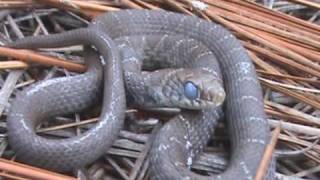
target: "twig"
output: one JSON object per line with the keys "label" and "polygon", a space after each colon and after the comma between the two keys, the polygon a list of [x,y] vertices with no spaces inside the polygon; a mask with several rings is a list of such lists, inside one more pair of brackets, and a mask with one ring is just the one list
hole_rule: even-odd
{"label": "twig", "polygon": [[56,180],[75,180],[75,178],[68,176],[56,173],[38,168],[29,166],[15,162],[9,161],[5,159],[1,158],[0,159],[0,169],[7,172],[12,172],[10,173],[16,174],[35,179],[39,179]]}
{"label": "twig", "polygon": [[84,72],[86,68],[82,65],[70,62],[60,59],[52,57],[41,55],[28,50],[21,50],[13,49],[5,47],[0,47],[0,55],[6,56],[13,57],[20,60],[28,62],[32,62],[39,63],[44,65],[48,65],[62,67],[67,69],[71,71],[80,72]]}
{"label": "twig", "polygon": [[[281,125],[282,129],[301,134],[304,134],[312,136],[320,136],[320,129],[318,128],[306,126],[292,123],[288,122],[281,122]],[[270,119],[268,119],[268,123],[269,123],[271,127],[277,127],[280,122],[281,121]]]}
{"label": "twig", "polygon": [[0,64],[0,69],[24,69],[28,67],[28,64],[25,63],[20,61],[16,61],[12,60],[13,61],[1,61]]}
{"label": "twig", "polygon": [[315,109],[320,109],[320,103],[317,101],[313,99],[308,98],[305,94],[300,93],[292,91],[289,90],[282,87],[277,86],[270,84],[271,83],[261,81],[262,84],[274,90],[282,93],[289,96],[294,98],[311,106],[317,108]]}
{"label": "twig", "polygon": [[[22,70],[14,70],[10,72],[4,84],[1,89],[0,94],[0,99],[1,97],[0,104],[0,116],[1,116],[7,104],[10,97],[14,90],[15,85],[24,71]],[[19,38],[23,38],[24,36],[17,25],[13,19],[9,14],[7,17],[7,21],[8,20],[10,26],[12,27],[13,31],[18,37]]]}
{"label": "twig", "polygon": [[109,157],[105,157],[105,158],[111,165],[119,174],[124,180],[128,180],[129,178],[128,176],[121,168],[113,159]]}
{"label": "twig", "polygon": [[295,86],[281,83],[274,81],[263,78],[259,78],[260,81],[262,81],[266,82],[270,84],[277,85],[285,88],[294,90],[307,92],[319,94],[320,92],[320,90],[316,89],[312,89],[308,88],[300,87]]}
{"label": "twig", "polygon": [[8,104],[8,100],[12,93],[18,80],[23,73],[25,71],[21,70],[16,70],[11,72],[10,72],[4,84],[1,89],[0,94],[0,116],[1,116],[5,108]]}
{"label": "twig", "polygon": [[320,77],[320,72],[312,68],[304,66],[303,65],[293,61],[288,58],[282,56],[274,52],[258,46],[248,43],[244,43],[244,46],[249,49],[268,58],[268,60],[278,64],[286,65],[283,67],[291,67],[303,72],[313,75],[317,77]]}
{"label": "twig", "polygon": [[265,105],[266,104],[272,107],[276,108],[281,111],[287,114],[291,114],[290,115],[299,117],[305,119],[305,121],[308,121],[312,123],[313,124],[320,126],[320,118],[315,117],[302,112],[297,110],[293,108],[288,107],[277,103],[269,101],[265,101]]}
{"label": "twig", "polygon": [[257,173],[255,177],[255,180],[261,180],[264,178],[265,174],[266,173],[270,162],[272,157],[273,151],[276,145],[278,138],[279,135],[281,130],[281,124],[280,122],[274,131],[271,139],[269,144],[268,145],[263,156],[260,164],[258,168]]}
{"label": "twig", "polygon": [[63,9],[67,6],[72,9],[77,11],[81,9],[85,10],[96,11],[112,11],[119,10],[119,9],[114,7],[108,6],[104,6],[97,4],[93,3],[89,3],[82,1],[78,1],[70,0],[66,1],[54,0],[43,0],[42,3],[46,3],[45,2]]}
{"label": "twig", "polygon": [[268,72],[260,70],[255,70],[262,75],[274,76],[275,77],[280,78],[284,78],[300,81],[309,83],[313,83],[319,85],[320,85],[320,81],[315,79],[301,77],[289,75],[278,74],[270,72]]}
{"label": "twig", "polygon": [[320,10],[320,4],[315,2],[303,0],[288,0],[290,1],[301,4],[306,6]]}
{"label": "twig", "polygon": [[298,177],[303,177],[313,173],[319,172],[320,170],[320,165],[315,167],[314,167],[310,169],[303,171],[300,172],[293,175],[291,176]]}
{"label": "twig", "polygon": [[148,142],[147,142],[143,151],[140,155],[136,161],[136,162],[133,168],[130,173],[129,180],[135,180],[139,172],[139,170],[143,164],[148,154],[154,140],[154,138],[159,129],[160,129],[161,125],[159,124],[157,124],[154,128],[150,136],[149,137]]}

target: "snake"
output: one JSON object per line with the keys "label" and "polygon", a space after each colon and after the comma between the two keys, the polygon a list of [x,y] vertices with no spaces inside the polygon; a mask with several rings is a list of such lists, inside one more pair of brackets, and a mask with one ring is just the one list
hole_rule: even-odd
{"label": "snake", "polygon": [[[133,92],[131,96],[137,104],[147,104],[147,106],[165,106],[182,108],[182,113],[164,125],[155,138],[150,154],[150,171],[151,179],[253,179],[270,138],[270,131],[267,123],[262,96],[262,90],[257,78],[254,66],[245,49],[233,34],[222,26],[213,22],[209,22],[194,16],[189,16],[162,10],[121,10],[104,14],[96,17],[88,27],[46,36],[28,37],[9,44],[10,47],[31,49],[38,48],[66,46],[77,44],[85,45],[85,58],[88,69],[86,73],[71,77],[64,77],[41,82],[21,92],[13,103],[7,119],[9,142],[16,153],[19,160],[31,164],[58,171],[66,171],[83,166],[92,162],[104,154],[116,138],[123,124],[126,102],[125,83],[128,90]],[[35,134],[35,128],[42,120],[56,115],[72,113],[82,110],[97,99],[101,78],[101,69],[98,58],[103,65],[103,106],[99,121],[93,128],[78,136],[66,139],[48,139]],[[229,164],[226,170],[221,174],[209,176],[198,175],[190,171],[190,165],[192,161],[201,151],[214,132],[214,128],[221,115],[222,108],[231,142],[231,155]],[[169,57],[168,48],[160,43],[173,43],[173,40],[165,41],[166,37],[171,37],[181,44],[168,46],[176,52],[182,52],[175,58]],[[148,74],[141,72],[140,67],[155,64],[164,68]],[[146,59],[142,56],[147,56],[158,59],[142,65],[140,59]],[[267,179],[273,179],[275,170],[270,164]],[[196,61],[192,60],[193,53],[204,55],[203,60]],[[203,49],[203,53],[193,51],[189,45]],[[173,70],[170,66],[183,66],[183,68]],[[158,46],[162,46],[157,53],[152,53]],[[219,86],[223,79],[224,92]],[[197,66],[195,71],[191,70],[192,66]],[[188,57],[182,55],[189,51]],[[129,44],[136,41],[133,47]],[[210,79],[209,83],[201,83]],[[119,47],[114,40],[118,40]],[[155,81],[160,84],[151,84]],[[224,103],[220,104],[225,96]],[[168,59],[166,63],[162,59]]]}

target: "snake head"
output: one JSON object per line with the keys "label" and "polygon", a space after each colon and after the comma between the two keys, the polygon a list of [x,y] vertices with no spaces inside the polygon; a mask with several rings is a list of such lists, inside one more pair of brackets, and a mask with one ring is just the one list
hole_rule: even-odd
{"label": "snake head", "polygon": [[161,70],[157,72],[162,73],[161,80],[160,84],[155,92],[155,98],[157,102],[159,102],[158,106],[177,107],[187,109],[193,109],[195,110],[207,108],[220,106],[224,101],[225,97],[225,93],[222,82],[221,78],[208,71],[203,70],[199,68],[193,69],[179,69]]}

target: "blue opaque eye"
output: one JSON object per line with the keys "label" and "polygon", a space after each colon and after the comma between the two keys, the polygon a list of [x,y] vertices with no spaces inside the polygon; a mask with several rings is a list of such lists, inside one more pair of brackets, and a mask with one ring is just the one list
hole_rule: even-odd
{"label": "blue opaque eye", "polygon": [[184,85],[184,93],[186,97],[192,100],[196,99],[198,96],[198,87],[193,83],[189,81],[187,81]]}

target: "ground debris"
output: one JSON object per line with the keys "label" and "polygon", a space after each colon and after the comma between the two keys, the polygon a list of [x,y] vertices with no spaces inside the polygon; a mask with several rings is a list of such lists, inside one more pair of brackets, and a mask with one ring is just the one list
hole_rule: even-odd
{"label": "ground debris", "polygon": [[[281,123],[281,131],[277,138],[277,150],[297,151],[312,146],[309,150],[296,157],[279,159],[277,163],[277,176],[281,179],[320,179],[320,144],[313,144],[320,136],[320,100],[319,96],[320,78],[320,1],[294,0],[273,0],[247,1],[217,0],[213,1],[205,0],[200,1],[180,0],[139,0],[105,1],[89,0],[85,1],[77,0],[47,0],[43,1],[23,0],[0,1],[0,16],[0,44],[27,36],[32,36],[57,33],[76,28],[85,27],[92,18],[104,12],[114,11],[128,8],[143,9],[158,9],[162,8],[187,14],[194,14],[210,21],[215,21],[223,25],[233,32],[242,42],[255,64],[263,88],[265,101],[265,110],[268,115],[268,121],[273,130]],[[6,137],[6,115],[12,99],[18,91],[32,84],[42,80],[62,76],[70,76],[85,71],[81,52],[82,46],[74,46],[63,48],[49,49],[33,52],[21,50],[15,52],[8,48],[0,47],[1,58],[0,63],[0,155],[6,159],[14,160],[14,154],[8,145]],[[120,179],[141,180],[148,179],[148,154],[154,135],[164,122],[176,112],[164,111],[165,116],[153,117],[151,113],[129,108],[126,113],[126,124],[113,146],[106,155],[87,167],[66,175],[86,179]],[[193,171],[208,175],[222,172],[228,164],[228,147],[229,143],[224,124],[220,124],[218,129],[205,151],[195,161],[192,166]],[[37,131],[40,135],[58,138],[72,137],[85,131],[98,121],[99,106],[87,112],[63,117],[56,117],[54,123],[43,124]],[[14,167],[10,171],[3,168],[8,161],[0,161],[1,176],[13,179],[24,179],[27,174],[20,174]]]}

